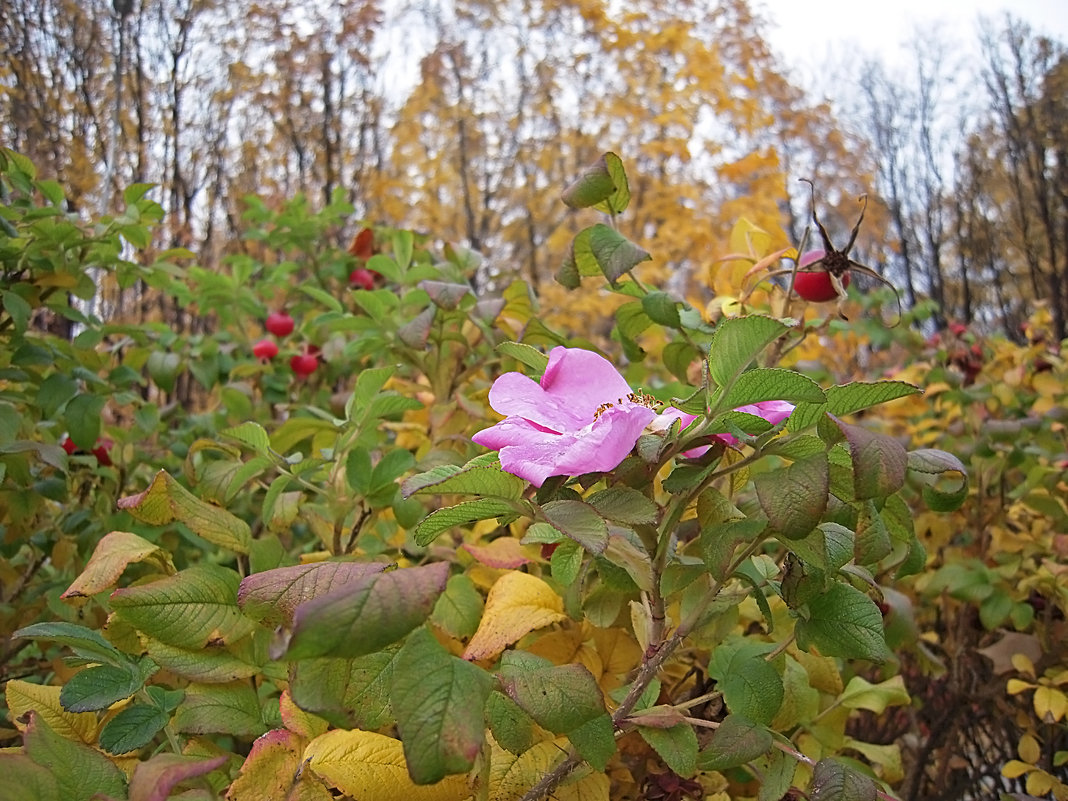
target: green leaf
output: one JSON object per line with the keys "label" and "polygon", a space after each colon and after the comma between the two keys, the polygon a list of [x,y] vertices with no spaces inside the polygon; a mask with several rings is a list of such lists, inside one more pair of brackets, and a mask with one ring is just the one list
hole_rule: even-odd
{"label": "green leaf", "polygon": [[645,495],[637,490],[627,487],[611,487],[595,493],[587,499],[588,504],[605,519],[628,525],[654,525],[659,517],[659,507]]}
{"label": "green leaf", "polygon": [[375,730],[394,721],[389,699],[393,678],[393,665],[400,648],[388,648],[377,652],[353,659],[328,658],[304,660],[295,663],[291,676],[290,689],[294,700],[300,708],[324,718],[338,728]]}
{"label": "green leaf", "polygon": [[717,404],[717,409],[735,409],[742,406],[773,400],[780,400],[792,402],[822,402],[825,397],[823,391],[815,381],[795,371],[778,368],[755,368],[741,374],[723,400]]}
{"label": "green leaf", "polygon": [[855,497],[859,500],[888,497],[899,490],[904,484],[908,458],[905,450],[899,441],[889,436],[845,423],[836,418],[832,418],[847,440],[852,458]]}
{"label": "green leaf", "polygon": [[585,555],[584,549],[575,540],[564,540],[554,549],[550,558],[551,573],[554,580],[563,586],[570,586],[577,578],[581,570]]}
{"label": "green leaf", "polygon": [[452,465],[442,465],[410,477],[404,481],[401,488],[402,494],[405,498],[415,495],[446,494],[465,494],[494,497],[515,500],[521,499],[529,485],[525,480],[500,469],[499,465],[488,465],[480,464],[476,466],[459,467]]}
{"label": "green leaf", "polygon": [[159,388],[168,393],[173,392],[177,375],[181,365],[180,354],[159,350],[153,350],[148,357],[146,364],[147,370],[152,380]]}
{"label": "green leaf", "polygon": [[837,416],[842,416],[864,410],[876,405],[912,395],[919,394],[922,390],[911,384],[899,381],[880,381],[876,382],[857,382],[834,386],[826,390],[826,404],[803,403],[798,405],[791,417],[789,425],[790,430],[799,431],[814,424],[825,411]]}
{"label": "green leaf", "polygon": [[339,313],[344,312],[344,307],[336,297],[320,288],[306,282],[301,282],[296,285],[299,290],[321,304],[327,309],[334,312]]}
{"label": "green leaf", "polygon": [[447,652],[425,627],[411,633],[398,655],[391,694],[391,704],[395,714],[410,775],[417,784],[431,784],[450,774],[469,772],[484,742],[484,709],[492,684],[489,674],[474,665]]}
{"label": "green leaf", "polygon": [[51,640],[69,647],[85,660],[100,662],[120,667],[127,662],[127,657],[96,631],[80,625],[63,622],[45,622],[33,624],[15,631],[12,636],[39,639]]}
{"label": "green leaf", "polygon": [[528,344],[516,342],[505,342],[497,345],[496,350],[503,355],[513,358],[525,365],[538,374],[544,373],[548,363],[548,356],[538,349]]}
{"label": "green leaf", "polygon": [[117,503],[118,507],[128,512],[136,519],[147,524],[160,526],[176,521],[182,522],[197,534],[213,544],[241,554],[247,554],[252,531],[246,522],[223,509],[204,502],[195,496],[164,470],[160,470],[149,487],[137,495],[120,498]]}
{"label": "green leaf", "polygon": [[33,310],[31,305],[23,298],[14,291],[5,291],[0,292],[3,307],[14,323],[15,331],[20,334],[26,331]]}
{"label": "green leaf", "polygon": [[874,565],[892,552],[892,544],[889,531],[883,519],[871,500],[860,504],[856,529],[855,548],[855,558],[858,565],[869,566]]}
{"label": "green leaf", "polygon": [[233,642],[251,633],[256,627],[255,623],[243,615],[237,604],[239,577],[233,570],[206,564],[192,567],[164,579],[147,584],[117,590],[111,595],[110,602],[118,617],[149,636],[176,647],[192,649],[203,648],[210,642]]}
{"label": "green leaf", "polygon": [[866,659],[877,662],[885,660],[889,655],[884,636],[881,613],[878,606],[864,593],[845,583],[836,582],[828,592],[808,601],[808,615],[797,621],[795,629],[799,646],[805,650],[815,646],[823,656]]}
{"label": "green leaf", "polygon": [[466,639],[472,636],[477,629],[484,607],[483,597],[471,579],[464,574],[450,576],[445,590],[437,601],[430,619],[433,623],[452,636],[458,639]]}
{"label": "green leaf", "polygon": [[428,618],[445,587],[449,571],[448,563],[441,562],[375,574],[347,583],[325,595],[297,606],[294,617],[294,629],[286,655],[288,659],[304,659],[325,656],[354,657],[372,653],[402,638]]}
{"label": "green leaf", "polygon": [[87,667],[71,677],[63,687],[60,694],[60,702],[63,708],[71,712],[85,712],[106,709],[113,704],[130,697],[140,689],[144,680],[137,668],[131,664],[125,667],[104,664]]}
{"label": "green leaf", "polygon": [[738,714],[759,723],[770,724],[782,704],[784,692],[782,679],[775,667],[765,660],[765,656],[771,648],[769,644],[753,642],[722,643],[714,650],[708,666],[709,676],[717,680],[719,689],[723,692],[724,700],[731,713]]}
{"label": "green leaf", "polygon": [[[0,751],[0,769],[5,780],[5,790],[8,794],[5,798],[9,801],[48,801],[62,797],[59,790],[57,780],[50,769],[33,761],[24,754],[12,751]],[[3,227],[4,220],[0,216],[0,227]]]}
{"label": "green leaf", "polygon": [[921,483],[924,500],[928,507],[937,512],[948,512],[957,510],[968,497],[968,480],[966,468],[961,461],[951,454],[935,449],[919,449],[908,454],[908,472]]}
{"label": "green leaf", "polygon": [[852,676],[838,700],[841,705],[849,709],[865,709],[881,716],[888,706],[904,706],[912,702],[901,675],[896,675],[877,684],[872,684],[860,676]]}
{"label": "green leaf", "polygon": [[622,213],[628,207],[631,197],[629,186],[622,161],[615,153],[607,152],[602,158],[613,181],[614,191],[601,202],[595,205],[596,210],[612,215]]}
{"label": "green leaf", "polygon": [[789,330],[785,324],[773,318],[759,315],[727,318],[718,325],[710,346],[709,369],[712,380],[721,388],[730,388],[748,365],[773,342]]}
{"label": "green leaf", "polygon": [[[88,801],[96,796],[120,798],[126,798],[126,779],[123,773],[113,762],[93,748],[66,738],[53,731],[38,713],[30,712],[23,739],[26,755],[36,763],[48,769],[55,782],[57,792],[53,795],[40,798],[60,798],[66,801]],[[6,793],[13,789],[12,776],[5,772],[3,781]],[[0,769],[7,767],[0,760]]]}
{"label": "green leaf", "polygon": [[513,754],[519,755],[531,747],[535,743],[534,730],[534,721],[526,712],[507,696],[500,692],[494,690],[489,696],[486,708],[487,721],[494,738],[501,747]]}
{"label": "green leaf", "polygon": [[683,722],[669,728],[638,726],[638,730],[643,738],[660,756],[668,767],[680,776],[688,778],[696,774],[699,745],[696,734],[689,723]]}
{"label": "green leaf", "polygon": [[270,455],[270,439],[265,429],[260,424],[249,421],[234,427],[226,428],[219,432],[221,436],[236,440],[246,445],[258,454],[265,456]]}
{"label": "green leaf", "polygon": [[476,521],[504,516],[512,516],[525,513],[525,507],[515,502],[499,498],[484,498],[465,502],[453,506],[436,509],[419,523],[414,532],[415,541],[422,546],[428,545],[441,533],[456,526],[464,526]]}
{"label": "green leaf", "polygon": [[248,616],[270,626],[291,624],[295,610],[299,604],[326,594],[343,585],[383,571],[388,566],[384,563],[358,562],[320,562],[273,569],[251,575],[242,580],[237,596],[237,603]]}
{"label": "green leaf", "polygon": [[157,706],[139,703],[128,706],[119,711],[117,715],[105,724],[99,735],[99,745],[106,752],[115,755],[124,754],[141,748],[150,743],[169,721],[169,715]]}
{"label": "green leaf", "polygon": [[40,408],[43,419],[52,419],[78,392],[78,382],[66,374],[60,373],[55,373],[41,382],[36,395],[36,403]]}
{"label": "green leaf", "polygon": [[814,768],[808,792],[810,801],[876,801],[878,794],[877,789],[873,781],[850,767],[837,760],[827,758],[819,761]]}
{"label": "green leaf", "polygon": [[173,724],[176,731],[191,734],[226,734],[239,737],[257,737],[266,730],[256,692],[250,683],[241,681],[225,684],[191,684],[186,689],[184,699],[177,709]]}
{"label": "green leaf", "polygon": [[609,760],[616,754],[617,747],[614,735],[614,729],[611,717],[605,712],[567,733],[568,738],[579,754],[594,770],[603,772],[606,768]]}
{"label": "green leaf", "polygon": [[100,396],[80,394],[70,400],[67,404],[64,411],[64,418],[70,438],[82,451],[91,451],[95,446],[101,432],[101,413],[105,404],[105,398]]}
{"label": "green leaf", "polygon": [[624,211],[629,201],[630,195],[621,160],[616,154],[609,152],[602,155],[595,163],[591,165],[571,184],[561,194],[562,201],[570,208],[577,209],[595,207],[611,215]]}
{"label": "green leaf", "polygon": [[588,551],[595,554],[603,553],[608,543],[608,527],[606,521],[598,513],[594,507],[582,501],[568,500],[561,500],[548,502],[542,506],[542,512],[549,523],[555,528],[577,542]]}
{"label": "green leaf", "polygon": [[699,755],[697,765],[701,770],[721,770],[741,765],[756,759],[770,750],[774,743],[773,737],[766,727],[756,723],[741,715],[731,713],[721,722],[708,745]]}
{"label": "green leaf", "polygon": [[808,535],[821,521],[827,507],[830,484],[830,468],[826,453],[820,453],[797,461],[787,467],[754,476],[754,483],[761,506],[771,525],[778,533],[789,539],[797,539]]}
{"label": "green leaf", "polygon": [[653,322],[671,328],[681,328],[681,323],[676,300],[666,292],[660,291],[654,291],[642,297],[641,306],[644,311]]}
{"label": "green leaf", "polygon": [[580,275],[602,274],[613,283],[643,261],[652,260],[650,254],[627,239],[615,229],[603,224],[597,224],[581,232],[575,239],[573,245],[573,259]]}
{"label": "green leaf", "polygon": [[521,651],[506,651],[502,657],[500,672],[500,684],[503,691],[530,715],[541,726],[556,734],[567,734],[605,713],[603,696],[596,680],[585,666],[578,664],[556,666],[544,659]]}

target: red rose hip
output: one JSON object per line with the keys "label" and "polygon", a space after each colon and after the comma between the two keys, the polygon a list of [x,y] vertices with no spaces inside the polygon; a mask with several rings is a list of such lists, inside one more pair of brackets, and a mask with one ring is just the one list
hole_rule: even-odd
{"label": "red rose hip", "polygon": [[279,350],[278,345],[273,341],[269,339],[262,339],[254,344],[252,348],[253,355],[258,359],[265,361],[272,359],[278,354]]}
{"label": "red rose hip", "polygon": [[294,330],[295,324],[293,318],[285,312],[281,311],[272,312],[266,319],[265,324],[267,331],[277,337],[284,337],[289,335]]}

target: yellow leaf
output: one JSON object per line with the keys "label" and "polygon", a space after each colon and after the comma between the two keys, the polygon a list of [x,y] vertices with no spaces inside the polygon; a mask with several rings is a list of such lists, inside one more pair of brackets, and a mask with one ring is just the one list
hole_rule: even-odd
{"label": "yellow leaf", "polygon": [[[540,742],[518,756],[505,751],[489,738],[492,749],[489,796],[495,801],[517,801],[561,760],[567,752],[568,742],[565,738]],[[609,801],[609,781],[606,775],[599,773],[592,773],[576,781],[562,785],[555,790],[552,797],[558,801]]]}
{"label": "yellow leaf", "polygon": [[863,742],[847,737],[845,742],[846,748],[851,748],[861,753],[870,761],[880,766],[880,778],[889,783],[893,784],[903,779],[905,775],[899,746],[897,744],[881,745]]}
{"label": "yellow leaf", "polygon": [[83,597],[92,595],[112,587],[128,565],[148,560],[152,561],[168,575],[173,575],[175,570],[169,555],[158,546],[130,532],[112,531],[103,537],[97,545],[84,570],[63,594],[61,598]]}
{"label": "yellow leaf", "polygon": [[1037,797],[1045,796],[1050,792],[1053,787],[1054,780],[1049,774],[1044,771],[1036,769],[1029,773],[1025,782],[1025,789],[1028,794]]}
{"label": "yellow leaf", "polygon": [[911,699],[905,687],[903,677],[899,675],[874,685],[868,682],[860,676],[854,676],[849,682],[841,699],[842,706],[852,709],[864,709],[880,714],[889,706],[909,704]]}
{"label": "yellow leaf", "polygon": [[1018,746],[1018,753],[1022,761],[1033,765],[1037,763],[1041,756],[1041,750],[1040,745],[1035,737],[1030,734],[1025,734],[1020,739]]}
{"label": "yellow leaf", "polygon": [[300,766],[303,741],[299,736],[283,729],[277,729],[264,734],[255,741],[236,778],[227,792],[227,801],[257,801],[264,798],[284,798]]}
{"label": "yellow leaf", "polygon": [[1002,767],[1002,775],[1006,778],[1013,779],[1023,775],[1034,768],[1032,765],[1018,760],[1010,760]]}
{"label": "yellow leaf", "polygon": [[526,573],[509,572],[497,580],[489,591],[482,619],[464,654],[464,659],[475,660],[493,657],[531,631],[565,619],[562,600],[545,581]]}
{"label": "yellow leaf", "polygon": [[596,677],[602,676],[603,664],[599,655],[587,640],[587,632],[585,626],[573,625],[545,634],[527,648],[528,652],[547,659],[557,665],[573,663],[582,664]]}
{"label": "yellow leaf", "polygon": [[1040,719],[1046,722],[1053,722],[1061,720],[1068,710],[1068,699],[1062,691],[1048,686],[1041,686],[1036,689],[1033,700],[1033,705],[1036,713]]}
{"label": "yellow leaf", "polygon": [[22,731],[25,725],[18,722],[20,718],[32,709],[59,735],[68,739],[93,745],[96,740],[97,719],[95,714],[90,712],[72,713],[62,708],[59,699],[61,687],[39,685],[13,678],[6,685],[5,696],[9,709],[9,719]]}
{"label": "yellow leaf", "polygon": [[1019,694],[1029,689],[1033,689],[1036,685],[1014,678],[1007,681],[1007,692],[1011,695]]}
{"label": "yellow leaf", "polygon": [[401,741],[372,732],[332,730],[310,742],[304,752],[303,758],[314,772],[345,794],[356,797],[363,801],[462,801],[471,795],[465,775],[449,776],[432,785],[415,785],[409,777]]}

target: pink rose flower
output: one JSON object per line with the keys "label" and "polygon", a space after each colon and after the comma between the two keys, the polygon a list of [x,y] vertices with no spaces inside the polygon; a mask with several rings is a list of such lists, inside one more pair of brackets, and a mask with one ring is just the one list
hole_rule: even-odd
{"label": "pink rose flower", "polygon": [[[777,424],[788,418],[795,406],[787,401],[771,400],[739,407],[735,410],[763,418],[773,425]],[[666,430],[675,419],[679,419],[683,431],[696,417],[671,407],[659,416],[653,428]],[[725,433],[714,434],[713,439],[718,439],[728,446],[734,447],[738,445],[738,441],[733,435]],[[699,446],[681,453],[688,458],[694,458],[698,457],[707,451],[709,446]]]}
{"label": "pink rose flower", "polygon": [[505,373],[495,381],[489,393],[490,406],[506,419],[472,436],[474,442],[500,452],[501,467],[539,487],[551,476],[610,471],[619,465],[632,449],[643,431],[657,416],[648,397],[634,392],[610,362],[592,351],[556,347],[550,353],[547,367],[539,383],[518,372]]}

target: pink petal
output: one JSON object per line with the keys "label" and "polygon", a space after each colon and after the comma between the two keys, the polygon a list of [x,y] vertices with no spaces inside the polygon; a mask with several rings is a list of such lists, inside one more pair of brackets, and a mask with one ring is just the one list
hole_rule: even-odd
{"label": "pink petal", "polygon": [[630,386],[609,361],[592,351],[556,347],[549,353],[549,361],[540,384],[549,395],[560,400],[587,422],[591,421],[598,408],[606,402],[617,404],[626,399],[632,392]]}
{"label": "pink petal", "polygon": [[580,475],[584,473],[609,471],[617,467],[630,452],[647,425],[656,415],[652,410],[642,406],[630,404],[611,408],[602,413],[592,424],[580,430],[541,437],[527,436],[524,442],[505,445],[499,449],[502,469],[521,477],[540,487],[548,477],[556,475]]}

